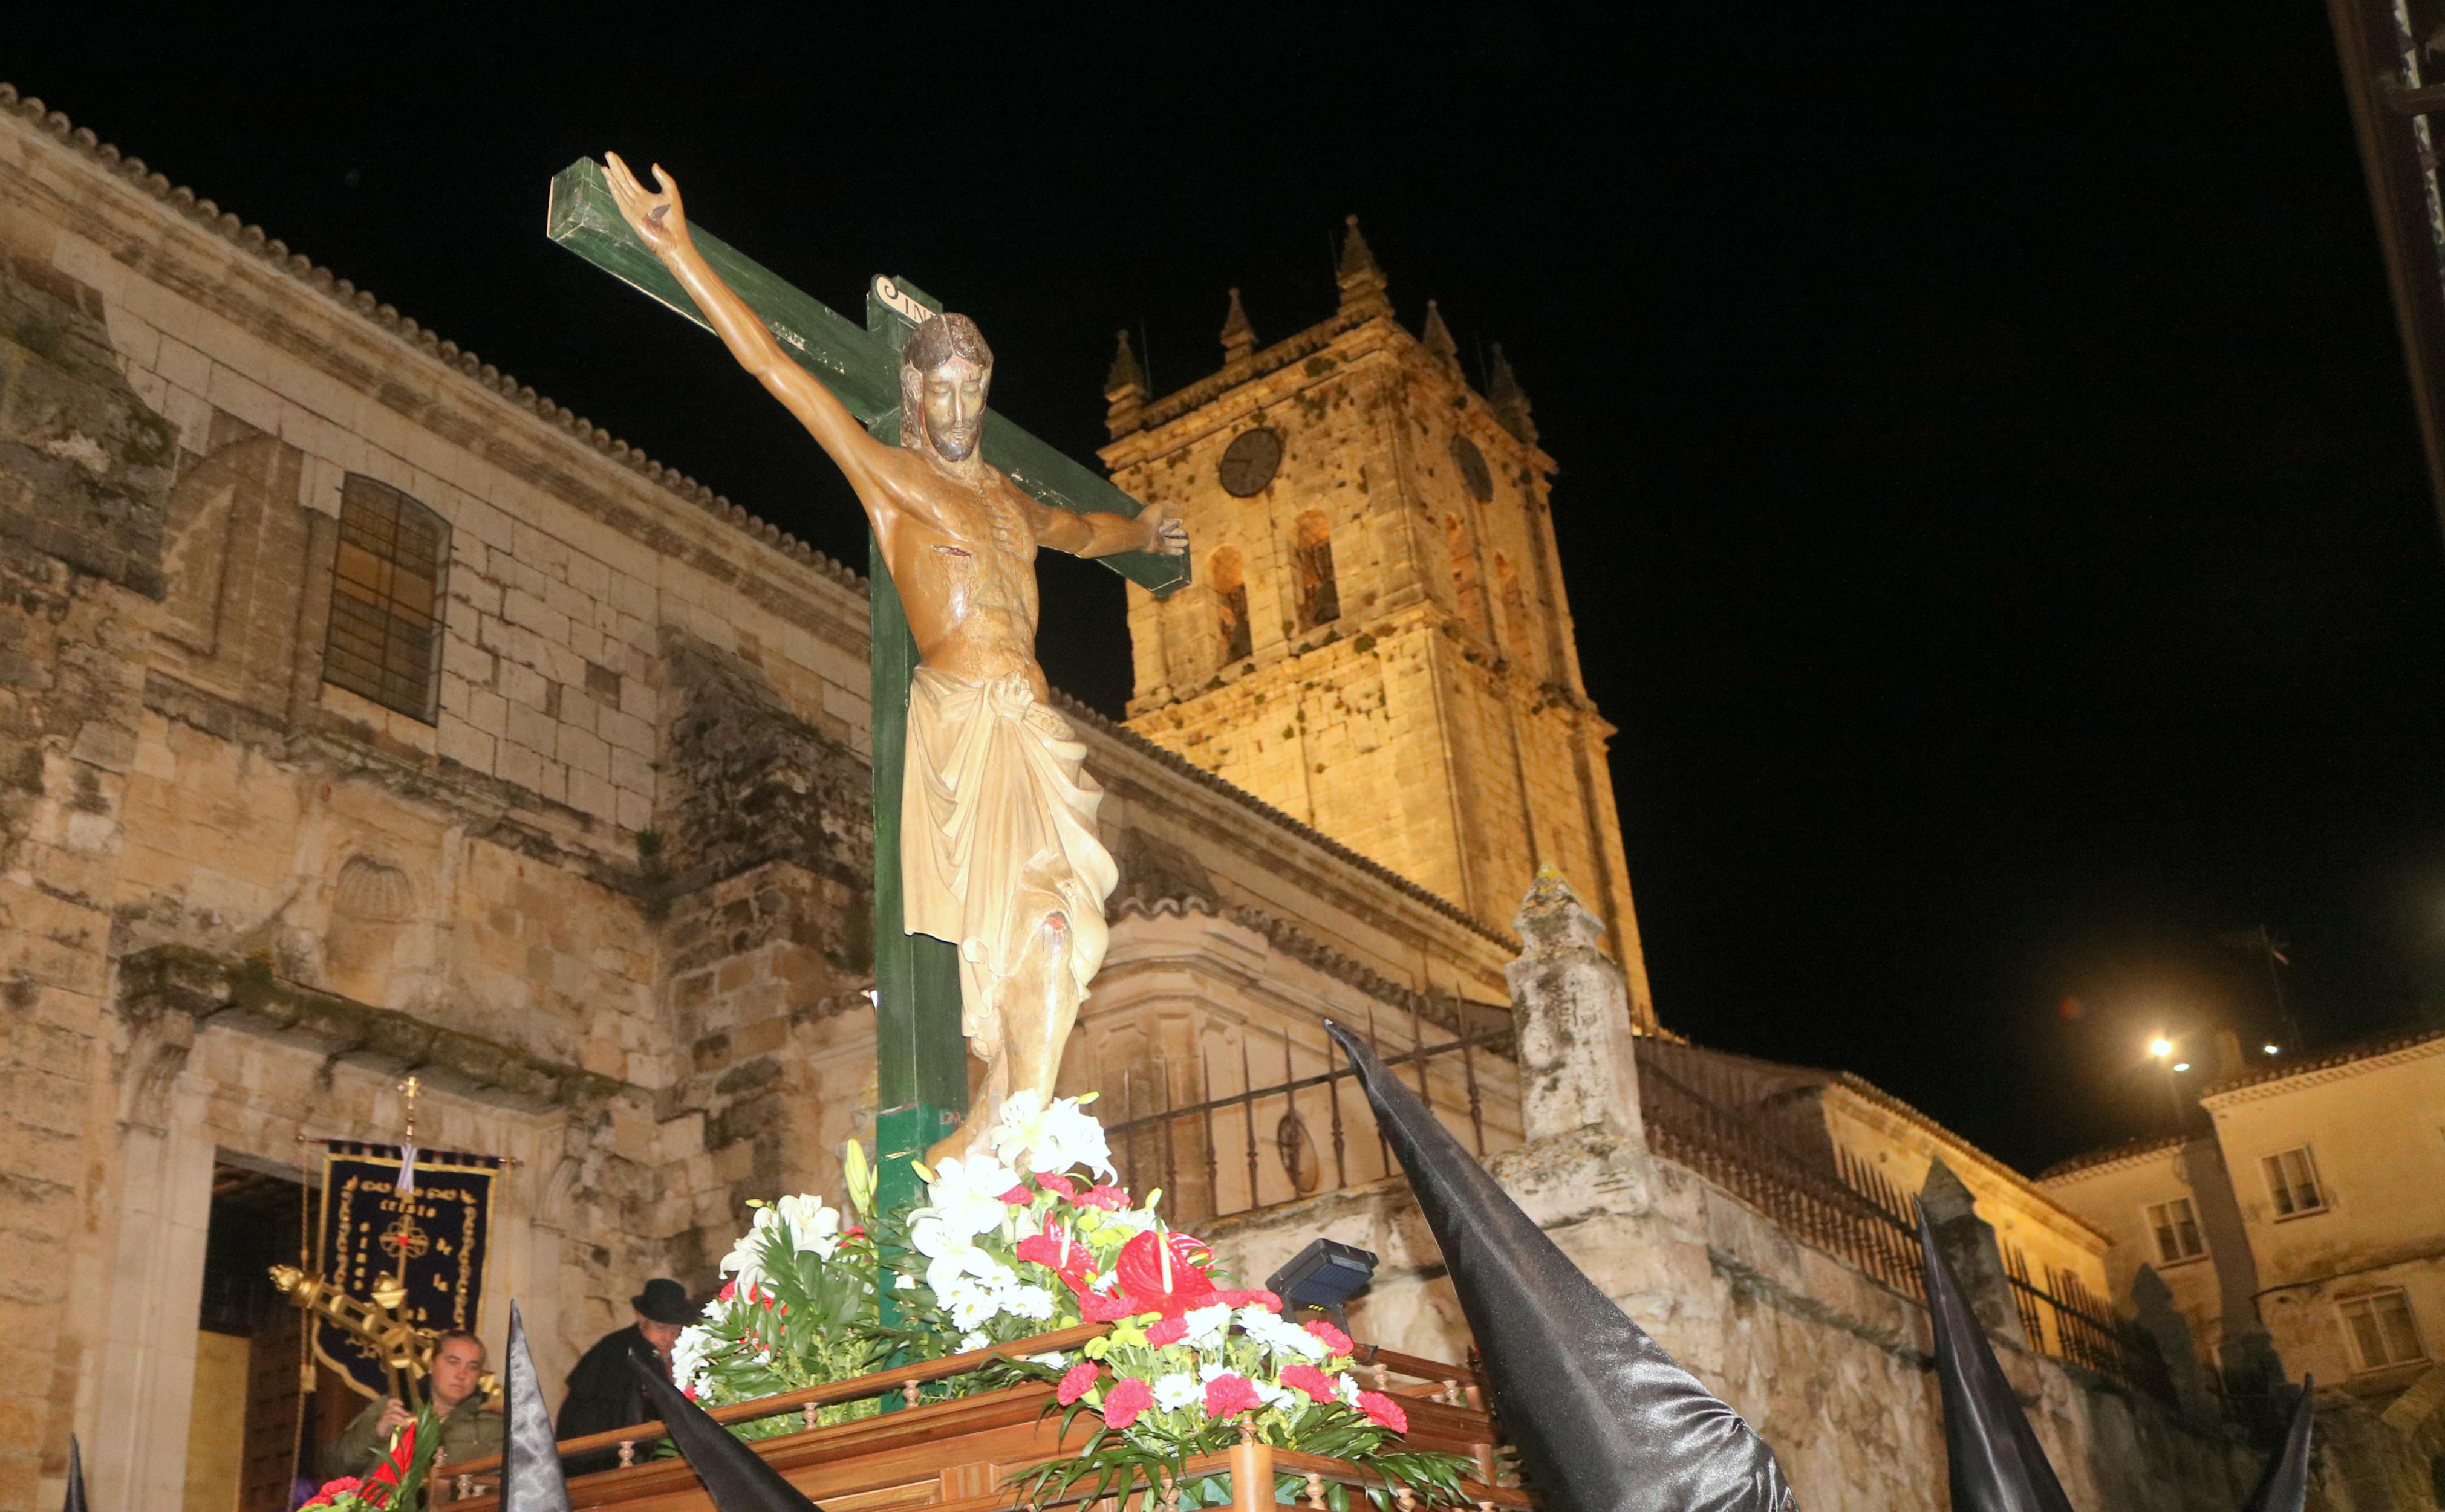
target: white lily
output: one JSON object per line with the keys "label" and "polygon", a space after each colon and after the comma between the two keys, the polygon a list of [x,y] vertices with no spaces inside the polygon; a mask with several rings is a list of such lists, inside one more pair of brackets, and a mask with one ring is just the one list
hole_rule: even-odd
{"label": "white lily", "polygon": [[1035,1091],[1023,1091],[1005,1100],[998,1125],[985,1135],[988,1145],[999,1158],[1031,1171],[1062,1173],[1081,1165],[1111,1180],[1115,1175],[1104,1130],[1098,1121],[1084,1112],[1077,1098],[1057,1098],[1046,1105]]}

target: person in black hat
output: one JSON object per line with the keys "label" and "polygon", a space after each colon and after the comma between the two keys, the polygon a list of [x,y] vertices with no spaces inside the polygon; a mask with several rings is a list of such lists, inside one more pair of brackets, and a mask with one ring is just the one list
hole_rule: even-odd
{"label": "person in black hat", "polygon": [[[634,1322],[604,1337],[587,1352],[567,1378],[567,1392],[554,1429],[562,1441],[654,1420],[628,1358],[634,1355],[667,1380],[670,1374],[670,1352],[683,1327],[697,1320],[698,1311],[678,1281],[656,1277],[632,1300]],[[585,1473],[617,1464],[616,1450],[570,1458],[569,1473]]]}

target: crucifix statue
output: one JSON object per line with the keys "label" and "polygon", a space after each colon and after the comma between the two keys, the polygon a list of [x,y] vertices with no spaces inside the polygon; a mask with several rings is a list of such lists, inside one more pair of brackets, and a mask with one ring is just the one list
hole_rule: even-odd
{"label": "crucifix statue", "polygon": [[[897,444],[876,437],[700,250],[673,182],[658,166],[650,192],[611,154],[603,174],[621,218],[747,371],[801,421],[847,477],[863,507],[919,656],[905,693],[905,758],[899,777],[897,875],[904,928],[957,947],[961,1031],[985,1069],[963,1125],[930,1149],[933,1158],[960,1152],[1014,1092],[1052,1098],[1062,1049],[1107,945],[1103,905],[1118,875],[1094,828],[1101,789],[1083,769],[1084,745],[1055,709],[1033,646],[1039,608],[1033,562],[1039,545],[1088,558],[1140,552],[1177,557],[1186,551],[1185,528],[1156,507],[1128,513],[1049,507],[984,457],[992,353],[972,320],[929,309],[907,336],[896,361]],[[885,734],[877,718],[877,802],[883,800]],[[894,690],[876,688],[878,711]]]}

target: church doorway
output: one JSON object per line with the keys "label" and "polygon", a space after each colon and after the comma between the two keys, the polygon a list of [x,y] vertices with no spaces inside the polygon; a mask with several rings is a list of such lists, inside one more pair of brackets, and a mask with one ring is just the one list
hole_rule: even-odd
{"label": "church doorway", "polygon": [[314,1462],[321,1446],[338,1435],[363,1404],[333,1370],[316,1368],[312,1392],[301,1392],[302,1318],[271,1283],[269,1273],[273,1264],[297,1265],[311,1206],[308,1189],[297,1177],[234,1159],[225,1152],[215,1164],[197,1333],[183,1512],[290,1512],[317,1480]]}

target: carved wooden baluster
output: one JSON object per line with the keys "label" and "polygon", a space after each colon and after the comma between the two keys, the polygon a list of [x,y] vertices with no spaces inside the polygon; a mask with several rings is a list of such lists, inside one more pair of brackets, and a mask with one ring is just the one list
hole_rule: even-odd
{"label": "carved wooden baluster", "polygon": [[1323,1479],[1319,1472],[1310,1471],[1305,1478],[1307,1493],[1307,1505],[1318,1512],[1326,1512],[1328,1505],[1325,1495]]}
{"label": "carved wooden baluster", "polygon": [[1390,1383],[1390,1374],[1388,1366],[1379,1362],[1372,1367],[1372,1389],[1380,1392],[1389,1392]]}
{"label": "carved wooden baluster", "polygon": [[1169,1468],[1160,1470],[1161,1499],[1162,1504],[1169,1512],[1177,1512],[1182,1496]]}
{"label": "carved wooden baluster", "polygon": [[1405,1484],[1396,1484],[1393,1488],[1396,1503],[1401,1512],[1415,1512],[1416,1504],[1416,1497],[1414,1491]]}
{"label": "carved wooden baluster", "polygon": [[911,1381],[905,1384],[903,1388],[904,1404],[907,1407],[914,1408],[920,1404],[922,1393],[922,1383]]}
{"label": "carved wooden baluster", "polygon": [[631,1467],[635,1462],[635,1442],[630,1440],[624,1440],[619,1442],[619,1464],[622,1468]]}
{"label": "carved wooden baluster", "polygon": [[456,1477],[455,1500],[470,1500],[476,1494],[474,1475],[462,1473]]}
{"label": "carved wooden baluster", "polygon": [[812,1429],[818,1426],[818,1407],[813,1403],[802,1405],[801,1413],[802,1424],[805,1429]]}
{"label": "carved wooden baluster", "polygon": [[1443,1382],[1443,1391],[1438,1399],[1447,1405],[1458,1406],[1464,1405],[1465,1399],[1461,1395],[1460,1383],[1455,1379],[1447,1379]]}

